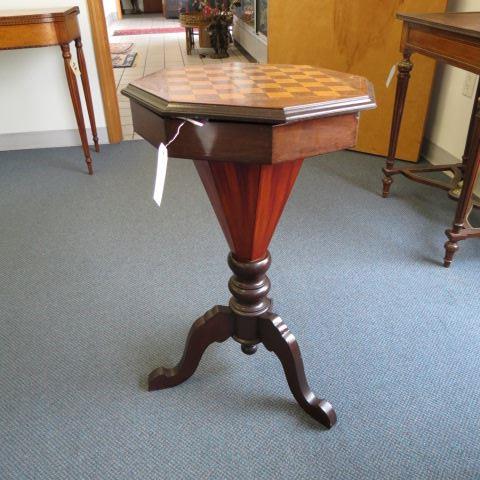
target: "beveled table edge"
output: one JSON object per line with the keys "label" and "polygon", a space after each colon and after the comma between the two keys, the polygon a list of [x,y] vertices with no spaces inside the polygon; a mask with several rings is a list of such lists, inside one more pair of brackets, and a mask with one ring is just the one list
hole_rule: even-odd
{"label": "beveled table edge", "polygon": [[353,113],[376,108],[376,103],[373,86],[370,81],[365,79],[368,91],[367,95],[349,98],[282,108],[272,109],[257,107],[250,107],[227,105],[169,102],[157,96],[131,84],[121,90],[122,94],[161,116],[176,117],[180,116],[190,118],[205,118],[217,120],[257,123],[278,124],[344,114]]}
{"label": "beveled table edge", "polygon": [[[398,12],[396,15],[397,18],[403,21],[410,23],[417,24],[437,29],[450,32],[456,33],[470,37],[480,38],[480,30],[472,30],[467,28],[463,28],[452,25],[448,25],[437,22],[424,17],[429,14],[422,14],[404,13]],[[445,14],[452,15],[463,14],[463,15],[471,13],[480,15],[480,11],[478,12],[438,12],[438,14]]]}
{"label": "beveled table edge", "polygon": [[[19,13],[18,15],[10,16],[2,16],[2,12],[0,9],[0,26],[17,25],[26,24],[24,25],[39,23],[52,23],[58,21],[64,21],[64,18],[72,14],[80,14],[79,6],[74,6],[72,7],[65,7],[65,11],[59,8],[58,11],[41,13],[29,14],[29,9],[24,9],[25,14],[20,14],[21,10],[11,10]],[[3,13],[7,12],[9,10],[3,10]],[[42,9],[37,9],[38,11]]]}

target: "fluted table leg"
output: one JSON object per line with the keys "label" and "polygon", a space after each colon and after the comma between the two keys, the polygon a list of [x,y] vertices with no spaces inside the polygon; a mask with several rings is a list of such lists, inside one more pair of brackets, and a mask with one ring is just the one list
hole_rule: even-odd
{"label": "fluted table leg", "polygon": [[62,55],[64,60],[65,71],[71,97],[73,107],[78,127],[78,129],[89,174],[93,175],[93,166],[86,134],[85,124],[83,115],[81,102],[76,78],[71,66],[71,54],[69,44],[61,44]]}
{"label": "fluted table leg", "polygon": [[391,130],[389,149],[385,167],[383,170],[384,174],[383,183],[383,196],[384,198],[388,197],[393,180],[391,175],[395,160],[399,136],[406,98],[410,76],[413,65],[410,60],[410,54],[405,52],[402,60],[398,65],[397,84],[394,108]]}

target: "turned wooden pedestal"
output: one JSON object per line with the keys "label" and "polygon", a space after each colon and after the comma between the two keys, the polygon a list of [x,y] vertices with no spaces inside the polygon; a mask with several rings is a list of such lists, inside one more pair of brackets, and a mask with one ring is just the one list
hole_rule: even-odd
{"label": "turned wooden pedestal", "polygon": [[241,344],[241,350],[249,356],[257,352],[257,346],[260,342],[270,351],[276,354],[281,362],[292,394],[303,409],[310,415],[326,427],[332,427],[336,421],[336,414],[331,404],[326,400],[317,398],[308,385],[299,348],[295,338],[281,318],[270,311],[270,301],[266,296],[270,288],[270,282],[265,273],[270,263],[270,255],[256,262],[238,262],[230,253],[229,264],[234,273],[229,282],[229,286],[232,296],[229,306],[216,306],[207,312],[194,323],[188,336],[183,356],[179,364],[173,368],[159,368],[150,373],[148,380],[149,391],[172,387],[181,383],[187,379],[195,372],[204,351],[211,344],[232,338]]}
{"label": "turned wooden pedestal", "polygon": [[248,355],[255,353],[259,343],[276,354],[281,362],[292,394],[307,413],[327,427],[334,426],[336,415],[330,403],[315,396],[308,385],[299,348],[294,337],[279,317],[271,311],[270,282],[266,274],[271,261],[268,247],[305,157],[347,148],[355,144],[360,111],[375,106],[369,83],[364,78],[301,66],[283,66],[248,64],[225,64],[164,70],[129,85],[124,92],[131,100],[134,129],[154,146],[173,138],[182,121],[176,117],[199,117],[206,123],[202,128],[186,122],[169,149],[171,158],[192,158],[230,248],[228,263],[233,273],[228,285],[232,296],[228,306],[216,306],[197,320],[191,328],[182,359],[175,368],[158,368],[151,373],[148,381],[150,391],[179,385],[193,374],[206,348],[211,344],[232,338],[241,344],[241,350]]}

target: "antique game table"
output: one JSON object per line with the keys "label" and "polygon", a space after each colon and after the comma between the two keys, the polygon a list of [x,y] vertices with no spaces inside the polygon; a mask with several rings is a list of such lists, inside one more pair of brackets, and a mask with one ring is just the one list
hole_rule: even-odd
{"label": "antique game table", "polygon": [[[480,202],[474,202],[474,189],[480,170],[480,82],[477,88],[462,162],[445,165],[436,165],[405,167],[396,167],[395,163],[397,147],[406,100],[408,86],[413,66],[411,56],[416,53],[430,57],[440,62],[464,69],[476,75],[480,74],[480,12],[448,12],[450,13],[410,14],[397,14],[397,18],[403,21],[403,30],[400,49],[404,57],[398,64],[397,85],[388,156],[386,162],[383,181],[383,198],[389,196],[394,175],[400,174],[413,181],[445,190],[452,199],[459,200],[453,222],[452,228],[446,230],[447,240],[445,247],[444,266],[448,268],[452,263],[454,255],[459,249],[458,242],[470,238],[480,238],[480,228],[471,226],[469,218],[473,206],[480,207]],[[433,172],[448,172],[453,176],[449,182],[427,177],[423,174]]]}
{"label": "antique game table", "polygon": [[[48,47],[57,45],[61,48],[67,82],[87,167],[89,175],[93,175],[93,167],[77,81],[72,62],[70,43],[74,42],[76,50],[79,70],[94,143],[95,151],[99,153],[99,145],[91,92],[79,25],[78,16],[80,12],[77,6],[69,8],[61,8],[63,7],[28,10],[10,10],[0,11],[0,50]],[[10,67],[2,62],[1,67],[6,69]]]}
{"label": "antique game table", "polygon": [[353,147],[356,142],[360,111],[376,107],[371,84],[362,77],[306,66],[229,63],[167,69],[131,83],[123,92],[130,100],[135,131],[156,147],[172,139],[182,121],[179,117],[198,119],[205,123],[202,128],[187,122],[169,149],[171,157],[192,159],[205,188],[230,248],[228,263],[233,273],[228,284],[232,296],[228,306],[215,306],[196,321],[190,330],[182,359],[175,368],[159,368],[151,372],[148,381],[150,390],[173,387],[188,379],[194,372],[205,349],[212,343],[224,341],[231,337],[241,344],[242,351],[249,355],[255,353],[260,342],[281,360],[292,394],[306,412],[328,428],[336,423],[336,415],[330,403],[315,396],[308,386],[298,345],[294,337],[280,318],[271,311],[272,304],[269,296],[270,282],[266,274],[271,262],[268,246],[302,164],[304,158]]}

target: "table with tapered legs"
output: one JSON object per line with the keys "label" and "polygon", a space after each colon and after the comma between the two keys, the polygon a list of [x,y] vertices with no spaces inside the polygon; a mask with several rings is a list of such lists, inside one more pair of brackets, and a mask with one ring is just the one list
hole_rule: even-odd
{"label": "table with tapered legs", "polygon": [[272,304],[269,296],[270,282],[266,274],[271,262],[268,246],[302,165],[303,158],[352,147],[356,141],[360,111],[376,107],[371,86],[364,78],[306,66],[239,64],[234,63],[166,69],[130,84],[123,92],[130,98],[135,131],[156,147],[173,138],[183,120],[179,117],[196,118],[205,123],[202,127],[185,122],[176,140],[168,147],[172,157],[192,159],[229,245],[228,264],[233,272],[228,287],[232,295],[228,306],[215,306],[196,321],[190,330],[182,359],[175,368],[158,368],[151,373],[148,380],[149,390],[173,387],[188,379],[194,372],[205,349],[212,343],[224,341],[231,337],[241,344],[241,351],[250,355],[256,352],[258,344],[262,343],[280,359],[292,394],[306,412],[328,428],[336,423],[336,415],[330,403],[315,396],[308,385],[298,345],[293,335],[277,314],[272,312]]}
{"label": "table with tapered legs", "polygon": [[[473,206],[480,206],[478,199],[474,199],[473,192],[480,168],[480,84],[477,89],[464,154],[461,163],[395,168],[395,158],[410,77],[413,66],[411,59],[412,54],[417,53],[431,57],[441,62],[462,68],[475,74],[480,74],[480,12],[421,14],[417,15],[401,14],[396,15],[404,22],[401,46],[403,58],[398,65],[397,85],[388,156],[384,170],[383,189],[383,196],[388,198],[394,175],[401,174],[411,180],[448,191],[450,197],[458,201],[457,208],[452,228],[445,230],[448,239],[445,245],[444,267],[449,267],[458,248],[459,241],[474,237],[480,238],[480,228],[473,228],[469,221],[469,216]],[[423,173],[446,172],[452,175],[452,181],[444,181],[426,177]]]}
{"label": "table with tapered legs", "polygon": [[[64,62],[66,77],[83,150],[89,174],[93,174],[93,166],[86,131],[80,96],[75,73],[72,64],[72,57],[69,43],[74,42],[77,54],[78,70],[83,88],[92,134],[95,151],[99,152],[99,145],[91,93],[78,20],[79,8],[73,7],[66,9],[58,8],[27,10],[10,10],[0,11],[0,50],[5,50],[54,46],[60,46]],[[0,57],[1,68],[9,68],[3,65]]]}

